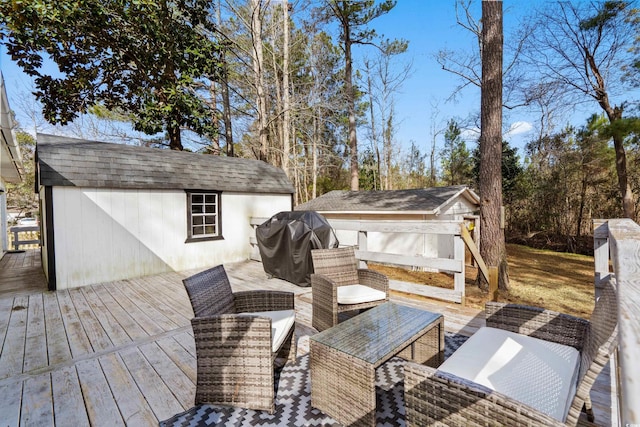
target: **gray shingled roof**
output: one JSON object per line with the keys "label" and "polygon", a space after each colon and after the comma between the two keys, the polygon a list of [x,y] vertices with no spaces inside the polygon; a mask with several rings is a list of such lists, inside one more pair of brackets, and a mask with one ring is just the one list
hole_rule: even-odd
{"label": "gray shingled roof", "polygon": [[475,202],[479,202],[477,195],[465,186],[451,186],[447,187],[437,187],[417,189],[373,191],[345,191],[335,190],[295,207],[295,210],[314,210],[320,212],[384,212],[409,211],[427,213],[437,213],[437,210],[447,202],[460,194],[465,193]]}
{"label": "gray shingled roof", "polygon": [[294,189],[283,170],[262,161],[209,155],[93,141],[51,135],[37,134],[37,159],[39,166],[39,183],[45,186],[70,186],[98,188],[153,189],[188,189],[285,194],[292,194]]}

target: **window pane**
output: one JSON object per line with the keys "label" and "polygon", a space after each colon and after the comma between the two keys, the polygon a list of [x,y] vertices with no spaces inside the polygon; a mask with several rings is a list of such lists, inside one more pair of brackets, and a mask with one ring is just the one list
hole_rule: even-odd
{"label": "window pane", "polygon": [[192,233],[194,236],[199,235],[205,234],[204,233],[204,228],[199,226],[196,226],[192,228]]}
{"label": "window pane", "polygon": [[215,234],[215,226],[205,226],[204,229],[206,234]]}
{"label": "window pane", "polygon": [[205,219],[205,224],[214,224],[217,222],[215,221],[216,217],[214,216],[208,215],[204,217]]}
{"label": "window pane", "polygon": [[201,205],[192,205],[192,214],[199,214],[203,213],[203,206]]}
{"label": "window pane", "polygon": [[208,213],[216,213],[216,206],[214,205],[205,205],[205,212]]}
{"label": "window pane", "polygon": [[202,225],[203,223],[203,216],[193,216],[193,225]]}
{"label": "window pane", "polygon": [[192,194],[192,203],[203,203],[203,194]]}
{"label": "window pane", "polygon": [[217,197],[217,195],[213,194],[207,194],[206,196],[205,194],[205,199],[206,203],[216,203]]}

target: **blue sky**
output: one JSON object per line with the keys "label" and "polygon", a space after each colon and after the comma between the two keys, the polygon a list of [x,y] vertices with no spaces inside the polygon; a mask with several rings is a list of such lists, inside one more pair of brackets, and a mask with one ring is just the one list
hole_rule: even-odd
{"label": "blue sky", "polygon": [[[389,13],[374,20],[371,25],[386,38],[402,38],[409,41],[409,49],[402,60],[410,60],[413,64],[413,71],[396,97],[396,115],[398,119],[396,142],[407,148],[412,140],[424,154],[431,145],[433,127],[442,128],[451,117],[462,120],[479,113],[479,89],[472,87],[465,89],[455,101],[446,101],[460,82],[459,78],[441,69],[434,57],[440,49],[463,50],[471,52],[476,42],[471,33],[456,25],[454,0],[398,0],[396,7]],[[17,98],[31,88],[30,79],[24,75],[6,54],[6,49],[1,47],[0,66],[4,75],[12,108],[20,113]],[[506,134],[505,138],[523,155],[522,149],[533,134],[530,130],[537,117],[524,111],[505,112],[504,121],[506,126],[517,125],[517,130]],[[504,0],[503,5],[504,10],[505,44],[509,42],[508,35],[524,14],[539,1]],[[589,114],[597,111],[596,104],[590,104],[588,111],[582,112],[567,120],[582,124]],[[477,135],[468,131],[469,147],[473,149]],[[476,1],[474,12],[476,17],[480,17],[480,2]],[[27,120],[19,115],[18,119],[24,124]],[[442,138],[436,140],[441,144]],[[364,53],[356,51],[356,55]]]}

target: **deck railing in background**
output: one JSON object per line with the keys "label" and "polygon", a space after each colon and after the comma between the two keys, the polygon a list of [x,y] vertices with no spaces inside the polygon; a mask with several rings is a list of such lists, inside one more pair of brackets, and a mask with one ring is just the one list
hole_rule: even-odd
{"label": "deck railing in background", "polygon": [[[620,413],[620,426],[640,426],[640,412],[637,407],[640,400],[640,365],[636,362],[640,351],[640,225],[628,219],[594,220],[594,251],[596,296],[602,282],[611,279],[616,280],[619,311],[618,322],[619,332],[618,363],[619,369],[618,382]],[[609,269],[610,262],[613,270]]]}
{"label": "deck railing in background", "polygon": [[30,246],[27,248],[32,248],[39,247],[40,243],[39,232],[41,231],[39,226],[19,226],[14,226],[9,229],[9,247],[13,247],[14,250],[19,250],[21,246]]}

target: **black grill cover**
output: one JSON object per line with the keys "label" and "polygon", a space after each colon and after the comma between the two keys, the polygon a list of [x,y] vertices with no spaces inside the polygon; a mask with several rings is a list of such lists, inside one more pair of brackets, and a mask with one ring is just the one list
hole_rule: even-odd
{"label": "black grill cover", "polygon": [[326,219],[315,211],[285,211],[277,214],[256,228],[256,237],[265,272],[274,277],[280,278],[301,286],[310,286],[310,275],[314,271],[310,252],[313,249],[338,247],[338,241],[334,231]]}

